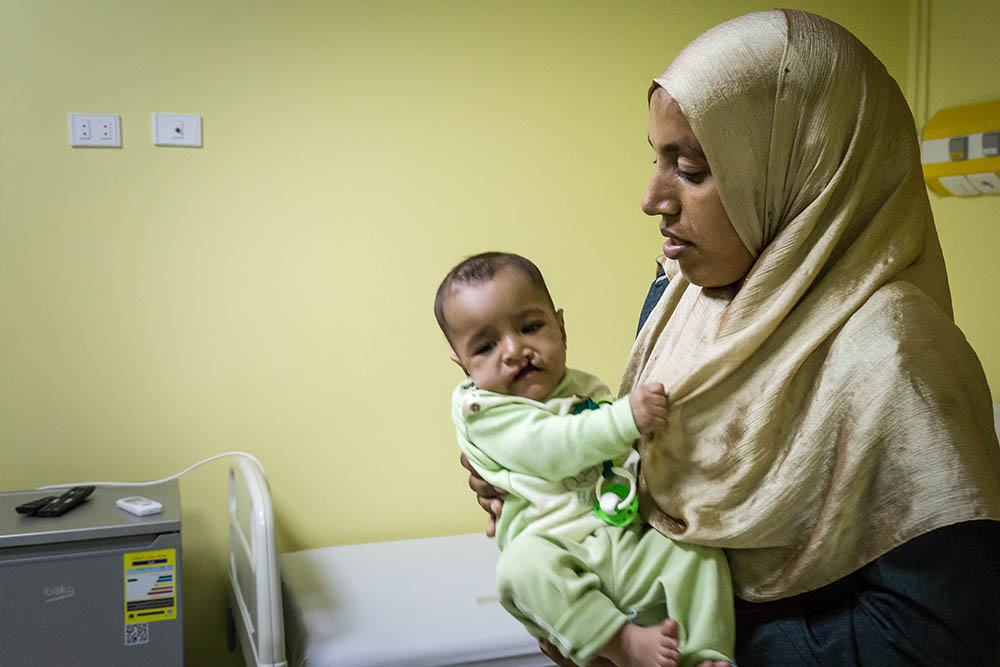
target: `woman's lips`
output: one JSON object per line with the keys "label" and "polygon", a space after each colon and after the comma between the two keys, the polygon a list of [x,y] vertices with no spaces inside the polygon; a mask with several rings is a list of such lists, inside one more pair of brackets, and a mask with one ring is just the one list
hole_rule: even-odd
{"label": "woman's lips", "polygon": [[684,240],[668,236],[663,246],[663,253],[667,258],[676,260],[679,256],[683,254],[685,250],[691,246],[692,244]]}

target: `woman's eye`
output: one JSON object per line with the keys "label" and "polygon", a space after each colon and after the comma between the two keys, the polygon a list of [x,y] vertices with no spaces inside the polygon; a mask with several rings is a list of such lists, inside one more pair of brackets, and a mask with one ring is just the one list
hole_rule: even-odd
{"label": "woman's eye", "polygon": [[695,183],[699,183],[703,182],[708,172],[691,172],[680,170],[677,171],[679,177],[689,182]]}

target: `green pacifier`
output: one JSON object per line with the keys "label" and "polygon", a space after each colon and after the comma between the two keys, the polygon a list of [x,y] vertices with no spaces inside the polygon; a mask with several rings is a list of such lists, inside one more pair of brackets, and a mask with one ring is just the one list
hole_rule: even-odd
{"label": "green pacifier", "polygon": [[[638,502],[635,491],[636,482],[634,476],[625,467],[611,466],[609,462],[605,462],[604,473],[598,478],[595,489],[596,495],[594,506],[594,512],[597,517],[612,525],[622,527],[632,522],[638,514]],[[604,487],[605,478],[610,478],[612,474],[616,475],[628,481],[628,485],[615,482]]]}

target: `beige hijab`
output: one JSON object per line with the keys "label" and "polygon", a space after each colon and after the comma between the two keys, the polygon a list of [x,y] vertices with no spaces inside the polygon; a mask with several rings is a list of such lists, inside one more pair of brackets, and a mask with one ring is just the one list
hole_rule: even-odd
{"label": "beige hijab", "polygon": [[686,47],[654,85],[663,86],[678,102],[703,147],[733,227],[757,260],[739,289],[703,289],[691,284],[671,265],[672,282],[637,338],[623,379],[623,392],[642,382],[663,381],[671,397],[668,429],[641,445],[643,510],[652,524],[672,538],[727,548],[738,596],[755,601],[791,596],[836,580],[913,537],[951,523],[980,518],[1000,519],[1000,458],[987,384],[976,356],[953,322],[945,269],[921,175],[914,123],[901,93],[880,62],[850,33],[826,19],[800,11],[774,10],[740,17],[710,30]]}

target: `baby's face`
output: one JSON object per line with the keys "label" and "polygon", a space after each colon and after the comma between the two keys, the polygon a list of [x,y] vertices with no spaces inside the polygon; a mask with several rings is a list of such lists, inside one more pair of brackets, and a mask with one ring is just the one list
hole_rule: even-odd
{"label": "baby's face", "polygon": [[519,396],[541,401],[547,398],[555,389],[565,373],[566,340],[561,309],[558,313],[527,277],[515,269],[506,267],[496,273],[492,280],[480,283],[461,285],[454,289],[444,304],[444,313],[455,354],[453,359],[460,364],[478,388],[503,394]]}

